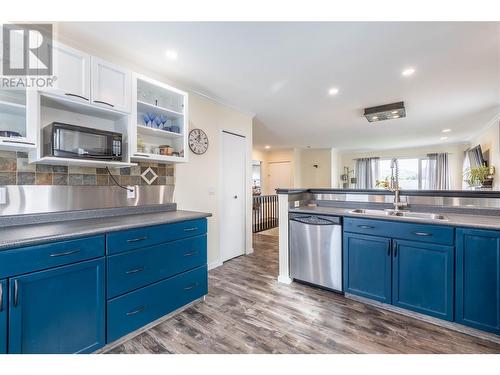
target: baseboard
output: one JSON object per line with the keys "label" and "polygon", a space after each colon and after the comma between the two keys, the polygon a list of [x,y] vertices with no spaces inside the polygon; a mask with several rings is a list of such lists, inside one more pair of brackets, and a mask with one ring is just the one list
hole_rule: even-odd
{"label": "baseboard", "polygon": [[246,251],[246,255],[249,255],[253,253],[254,251],[253,247],[251,248],[250,249]]}
{"label": "baseboard", "polygon": [[223,262],[220,260],[218,260],[214,262],[208,264],[208,269],[209,271],[223,265]]}
{"label": "baseboard", "polygon": [[289,276],[279,275],[277,280],[278,280],[279,283],[286,284],[291,284],[293,280]]}

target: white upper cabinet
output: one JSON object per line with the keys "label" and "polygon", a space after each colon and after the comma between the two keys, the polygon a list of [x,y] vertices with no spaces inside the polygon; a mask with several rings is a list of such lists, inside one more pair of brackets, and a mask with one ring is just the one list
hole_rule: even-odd
{"label": "white upper cabinet", "polygon": [[61,44],[53,44],[53,66],[56,79],[54,83],[54,89],[50,91],[55,94],[65,96],[72,99],[86,102],[90,102],[90,56],[74,49],[65,46]]}
{"label": "white upper cabinet", "polygon": [[131,107],[131,73],[120,67],[97,58],[91,57],[91,98],[93,104],[107,108],[111,108],[115,110],[130,113]]}

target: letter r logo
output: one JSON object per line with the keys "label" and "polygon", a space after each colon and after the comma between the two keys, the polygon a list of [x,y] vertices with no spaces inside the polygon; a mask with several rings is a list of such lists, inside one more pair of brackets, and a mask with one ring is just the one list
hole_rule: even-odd
{"label": "letter r logo", "polygon": [[3,75],[52,75],[52,24],[3,24]]}

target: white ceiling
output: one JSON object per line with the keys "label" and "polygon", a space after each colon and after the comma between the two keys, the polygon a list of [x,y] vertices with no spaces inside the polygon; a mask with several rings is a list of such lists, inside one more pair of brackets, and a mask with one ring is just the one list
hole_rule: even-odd
{"label": "white ceiling", "polygon": [[[256,115],[254,130],[254,143],[258,148],[268,144],[273,147],[336,147],[344,149],[370,149],[402,147],[440,143],[441,129],[452,128],[447,142],[454,143],[466,140],[500,113],[500,23],[445,22],[439,23],[418,22],[248,23],[67,23],[59,24],[59,31],[67,37],[102,48],[190,88]],[[407,108],[407,118],[371,124],[362,116],[363,108],[404,100]],[[179,57],[175,62],[165,59],[164,52],[169,48],[177,50]],[[412,77],[403,77],[400,71],[409,66],[417,70]],[[339,89],[339,95],[329,97],[328,89],[333,86]]]}

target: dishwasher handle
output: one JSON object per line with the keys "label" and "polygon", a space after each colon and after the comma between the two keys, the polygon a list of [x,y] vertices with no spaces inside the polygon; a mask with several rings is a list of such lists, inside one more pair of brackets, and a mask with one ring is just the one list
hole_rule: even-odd
{"label": "dishwasher handle", "polygon": [[338,225],[340,224],[338,220],[338,218],[332,218],[333,220],[323,217],[319,217],[314,215],[311,215],[307,216],[301,216],[290,218],[290,221],[294,221],[299,223],[313,225]]}

